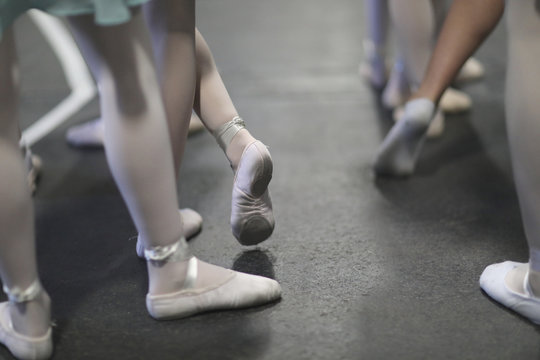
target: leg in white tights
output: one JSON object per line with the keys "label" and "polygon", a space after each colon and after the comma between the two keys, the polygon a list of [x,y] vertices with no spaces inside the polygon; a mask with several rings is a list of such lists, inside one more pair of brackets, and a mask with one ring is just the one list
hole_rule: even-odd
{"label": "leg in white tights", "polygon": [[237,115],[237,111],[224,85],[216,66],[211,52],[202,35],[197,30],[196,35],[197,57],[197,83],[194,107],[205,125],[215,137],[228,159],[235,174],[235,179],[232,192],[231,215],[231,225],[234,236],[244,245],[254,245],[267,239],[272,233],[275,225],[268,188],[272,176],[273,164],[269,151],[264,144],[254,138],[244,126],[244,122]]}
{"label": "leg in white tights", "polygon": [[[151,63],[151,58],[142,45],[140,30],[144,27],[139,15],[128,24],[111,28],[96,28],[91,17],[72,17],[71,22],[83,52],[98,82],[101,93],[102,109],[106,130],[105,142],[107,157],[118,185],[131,213],[145,247],[149,274],[149,294],[147,298],[147,305],[150,312],[156,318],[180,317],[211,309],[234,308],[257,305],[280,297],[279,285],[273,280],[241,274],[205,263],[190,257],[182,236],[181,220],[177,208],[177,199],[172,156],[163,103],[160,96],[160,88]],[[175,5],[186,5],[185,11],[189,14],[190,2],[178,1]],[[189,43],[191,39],[180,36],[174,40]],[[188,69],[191,63],[188,56],[185,64]],[[185,103],[191,110],[191,103]],[[176,66],[184,66],[180,61]],[[188,88],[190,83],[182,83]]]}
{"label": "leg in white tights", "polygon": [[388,27],[388,0],[364,0],[364,15],[367,26],[366,31],[366,37],[364,41],[364,49],[365,63],[361,65],[360,70],[361,74],[377,89],[382,88],[386,82],[386,51]]}
{"label": "leg in white tights", "polygon": [[507,306],[513,307],[505,301],[506,297],[499,297],[496,285],[504,282],[508,288],[528,298],[525,305],[514,309],[536,323],[540,323],[540,164],[538,136],[540,129],[540,108],[536,94],[537,85],[540,78],[540,67],[538,63],[540,48],[537,39],[540,32],[540,14],[535,9],[534,0],[508,2],[509,60],[507,78],[506,101],[507,125],[513,163],[513,169],[530,255],[528,264],[509,262],[488,266],[480,279],[481,286],[493,297]]}
{"label": "leg in white tights", "polygon": [[[0,228],[3,232],[0,236],[0,273],[3,285],[9,289],[19,288],[23,290],[39,279],[37,271],[34,236],[34,225],[33,208],[30,195],[30,191],[26,182],[26,171],[19,146],[19,135],[17,117],[18,92],[17,75],[17,67],[13,33],[11,29],[4,33],[0,42],[0,161],[3,170],[0,180]],[[10,311],[13,323],[14,329],[20,333],[32,336],[43,334],[49,328],[49,301],[46,293],[42,291],[42,296],[33,301],[17,305],[10,303]]]}

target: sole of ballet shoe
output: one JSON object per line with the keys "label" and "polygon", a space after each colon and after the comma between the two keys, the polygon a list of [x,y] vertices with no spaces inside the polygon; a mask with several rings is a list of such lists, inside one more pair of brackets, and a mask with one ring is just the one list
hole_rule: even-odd
{"label": "sole of ballet shoe", "polygon": [[52,338],[52,330],[49,328],[46,334],[40,337],[30,337],[18,333],[13,329],[9,313],[8,302],[0,303],[0,343],[7,347],[12,354],[18,359],[25,360],[36,360],[47,359],[51,357],[53,349]]}
{"label": "sole of ballet shoe", "polygon": [[[183,318],[205,312],[221,310],[233,310],[263,305],[278,300],[281,296],[281,286],[274,280],[259,276],[242,273],[230,270],[230,275],[227,280],[213,287],[206,287],[201,289],[193,288],[185,289],[174,293],[159,295],[148,294],[146,298],[147,311],[155,320],[170,320]],[[192,258],[189,262],[198,260]]]}
{"label": "sole of ballet shoe", "polygon": [[273,166],[271,157],[265,145],[259,141],[255,141],[247,146],[243,153],[235,175],[232,195],[231,214],[231,226],[233,234],[238,241],[244,245],[255,245],[267,239],[273,232],[275,224],[272,209],[272,204],[268,190],[268,186],[272,178]]}
{"label": "sole of ballet shoe", "polygon": [[[186,240],[190,239],[194,237],[200,233],[202,229],[203,218],[199,213],[194,210],[189,208],[181,209],[179,211],[183,219],[189,218],[190,219],[189,223],[192,225],[190,227],[184,226],[184,236]],[[144,247],[138,236],[137,236],[136,251],[138,258],[144,258]]]}
{"label": "sole of ballet shoe", "polygon": [[[528,294],[521,294],[507,287],[505,280],[508,273],[514,268],[524,264],[520,263],[507,261],[506,262],[490,265],[484,270],[479,280],[480,286],[486,294],[499,303],[525,317],[535,324],[540,325],[540,300],[528,293],[526,284],[524,284],[524,291]],[[523,283],[528,281],[526,276]]]}

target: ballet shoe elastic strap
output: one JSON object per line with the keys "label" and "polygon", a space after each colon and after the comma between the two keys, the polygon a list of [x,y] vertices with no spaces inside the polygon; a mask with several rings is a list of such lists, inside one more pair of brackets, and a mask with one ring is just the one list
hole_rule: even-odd
{"label": "ballet shoe elastic strap", "polygon": [[3,285],[3,290],[8,297],[11,302],[22,303],[34,300],[38,296],[42,289],[41,285],[39,280],[35,280],[30,286],[23,290],[18,287],[14,287],[10,289]]}
{"label": "ballet shoe elastic strap", "polygon": [[232,120],[224,124],[213,133],[216,140],[223,151],[226,151],[227,146],[229,145],[232,139],[236,134],[239,131],[245,128],[245,123],[243,119],[239,116],[235,116]]}
{"label": "ballet shoe elastic strap", "polygon": [[189,247],[184,237],[182,237],[179,241],[167,246],[157,246],[148,248],[144,250],[144,254],[145,258],[149,261],[162,262],[179,261],[183,261],[188,260],[192,257]]}

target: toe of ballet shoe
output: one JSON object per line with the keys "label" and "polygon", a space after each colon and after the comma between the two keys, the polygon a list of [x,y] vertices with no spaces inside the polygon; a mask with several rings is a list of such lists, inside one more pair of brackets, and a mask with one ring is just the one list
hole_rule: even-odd
{"label": "toe of ballet shoe", "polygon": [[268,191],[265,191],[262,196],[255,198],[248,195],[237,188],[233,188],[233,197],[231,213],[231,227],[234,237],[243,245],[255,245],[269,238],[273,232],[275,225],[275,221],[273,215],[271,199]]}
{"label": "toe of ballet shoe", "polygon": [[480,286],[485,292],[489,296],[496,301],[524,316],[536,324],[540,324],[540,299],[529,295],[525,295],[514,291],[506,286],[505,279],[508,273],[513,269],[524,264],[510,261],[491,265],[486,267],[481,276],[479,282]]}
{"label": "toe of ballet shoe", "polygon": [[[188,239],[192,238],[200,232],[202,228],[203,218],[199,213],[192,209],[189,208],[179,209],[179,211],[182,217],[184,237]],[[137,238],[136,249],[137,256],[144,259],[144,246],[142,242],[138,236]]]}
{"label": "toe of ballet shoe", "polygon": [[146,299],[147,307],[150,315],[157,320],[165,320],[178,319],[205,312],[219,310],[227,310],[238,309],[262,305],[276,300],[281,297],[281,289],[279,284],[274,280],[268,278],[231,271],[232,275],[228,281],[216,287],[207,289],[186,289],[175,293],[160,295],[154,295],[148,294]]}
{"label": "toe of ballet shoe", "polygon": [[18,333],[12,328],[8,307],[8,303],[6,302],[0,304],[0,343],[7,347],[10,351],[17,359],[26,360],[35,360],[48,359],[51,357],[53,349],[52,340],[52,331],[50,327],[45,335],[38,337],[30,337]]}
{"label": "toe of ballet shoe", "polygon": [[243,245],[248,246],[256,245],[264,241],[270,237],[273,232],[275,224],[273,216],[252,216],[240,226],[233,226],[232,228],[233,234],[238,241]]}

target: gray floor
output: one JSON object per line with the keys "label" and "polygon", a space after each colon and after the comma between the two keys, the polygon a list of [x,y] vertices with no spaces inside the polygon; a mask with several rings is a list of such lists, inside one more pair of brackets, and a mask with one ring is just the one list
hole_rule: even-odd
{"label": "gray floor", "polygon": [[[251,310],[205,314],[181,321],[155,322],[145,313],[144,300],[147,284],[144,264],[134,256],[134,229],[100,151],[79,151],[69,148],[63,139],[67,126],[98,116],[97,101],[34,147],[45,163],[41,185],[35,198],[39,259],[44,282],[54,301],[56,359],[504,359],[537,358],[540,353],[538,328],[488,299],[478,287],[478,278],[485,265],[507,259],[527,261],[527,250],[511,173],[504,123],[503,93],[504,89],[505,38],[503,25],[477,55],[487,66],[486,80],[463,87],[474,98],[474,109],[468,114],[449,117],[444,138],[427,143],[416,176],[406,180],[374,179],[369,168],[375,149],[391,124],[390,114],[377,103],[377,95],[357,76],[363,26],[361,1],[343,0],[198,1],[198,25],[209,42],[233,99],[253,134],[269,145],[275,162],[275,174],[271,186],[277,225],[273,238],[254,249],[242,249],[231,235],[228,224],[232,175],[224,158],[208,133],[190,138],[182,173],[181,204],[198,210],[205,219],[203,232],[191,243],[200,258],[220,265],[276,278],[283,286],[283,299],[279,303]],[[60,69],[50,51],[26,19],[19,22],[23,76],[23,124],[29,124],[67,94]],[[2,348],[0,356],[10,357]]]}

